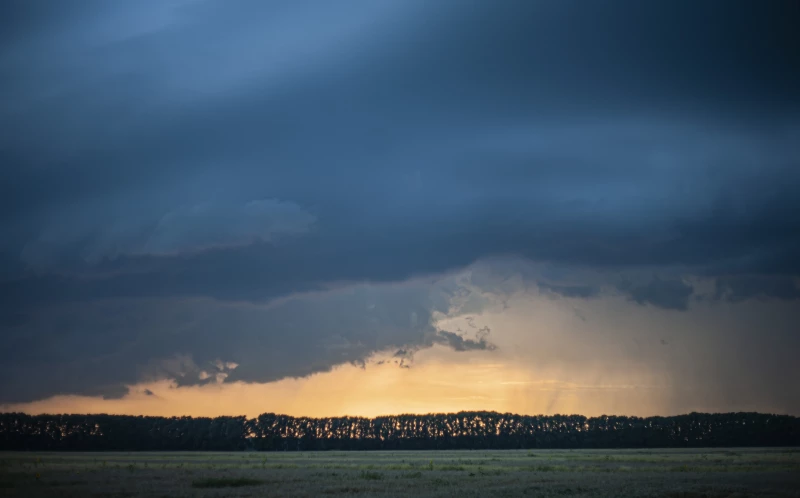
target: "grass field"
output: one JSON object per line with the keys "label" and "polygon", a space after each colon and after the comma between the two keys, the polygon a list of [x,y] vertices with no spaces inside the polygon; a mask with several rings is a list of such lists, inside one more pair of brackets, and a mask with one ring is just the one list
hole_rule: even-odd
{"label": "grass field", "polygon": [[502,450],[342,452],[213,453],[0,453],[0,496],[21,497],[273,497],[360,496],[397,497],[438,497],[533,496],[554,497],[637,496],[702,498],[758,496],[800,497],[800,449],[715,449],[693,450],[672,449],[668,450]]}

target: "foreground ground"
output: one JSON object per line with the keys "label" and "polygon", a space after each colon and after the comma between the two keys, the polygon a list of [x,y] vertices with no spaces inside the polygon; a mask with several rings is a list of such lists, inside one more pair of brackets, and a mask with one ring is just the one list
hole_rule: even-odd
{"label": "foreground ground", "polygon": [[0,453],[0,496],[21,497],[273,497],[358,496],[404,497],[567,496],[571,497],[622,496],[685,497],[800,497],[800,449],[715,449],[707,450],[500,450],[345,452],[216,453]]}

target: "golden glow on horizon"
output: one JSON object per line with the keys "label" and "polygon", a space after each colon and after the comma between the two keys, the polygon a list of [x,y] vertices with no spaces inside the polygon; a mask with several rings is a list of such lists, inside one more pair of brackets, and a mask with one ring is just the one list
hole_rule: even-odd
{"label": "golden glow on horizon", "polygon": [[[60,396],[36,402],[3,407],[8,410],[32,413],[101,413],[157,415],[161,416],[184,415],[202,416],[241,415],[254,416],[264,412],[283,413],[296,416],[372,416],[403,413],[454,412],[464,410],[489,410],[520,413],[577,413],[597,415],[611,411],[646,415],[662,412],[663,387],[637,388],[628,384],[629,379],[608,379],[609,383],[594,385],[532,377],[530,371],[512,362],[502,363],[480,351],[457,353],[439,346],[418,353],[413,368],[400,368],[394,364],[368,364],[366,369],[346,365],[302,379],[288,379],[266,384],[230,383],[176,388],[169,380],[132,386],[130,395],[114,400],[82,396]],[[147,396],[145,388],[155,394]]]}
{"label": "golden glow on horizon", "polygon": [[363,369],[347,364],[304,378],[282,380],[265,384],[221,383],[176,388],[169,380],[132,385],[130,394],[116,401],[84,396],[60,396],[29,403],[0,406],[0,410],[33,413],[102,413],[173,416],[257,415],[268,411],[297,416],[372,416],[392,414],[491,410],[524,414],[580,414],[591,416],[610,414],[645,416],[700,412],[750,411],[796,413],[794,399],[776,384],[753,383],[753,370],[738,368],[744,354],[759,354],[757,349],[742,350],[732,339],[737,326],[755,330],[758,318],[788,303],[740,303],[736,314],[727,306],[700,307],[688,313],[649,308],[610,298],[581,301],[579,312],[569,300],[536,299],[526,295],[508,302],[509,308],[467,317],[441,318],[437,326],[469,336],[485,325],[491,328],[489,339],[497,349],[457,352],[441,345],[415,352],[412,368],[401,368],[392,362],[376,364],[387,356],[378,355]]}

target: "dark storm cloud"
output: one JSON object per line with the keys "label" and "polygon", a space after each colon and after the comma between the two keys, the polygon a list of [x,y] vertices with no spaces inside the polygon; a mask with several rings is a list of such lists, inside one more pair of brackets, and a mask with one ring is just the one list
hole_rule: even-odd
{"label": "dark storm cloud", "polygon": [[738,276],[736,277],[720,277],[716,279],[716,298],[736,302],[751,298],[793,300],[800,299],[800,287],[792,278],[767,276]]}
{"label": "dark storm cloud", "polygon": [[[800,118],[797,6],[794,2],[672,2],[406,1],[284,2],[197,0],[114,2],[5,1],[0,9],[0,168],[0,218],[4,236],[0,244],[0,326],[11,347],[3,367],[37,379],[3,391],[6,398],[86,390],[97,373],[119,369],[110,386],[129,381],[157,354],[143,346],[132,346],[129,367],[118,367],[107,353],[124,347],[127,334],[103,336],[104,357],[91,345],[78,352],[65,377],[33,377],[52,352],[32,345],[35,337],[69,335],[80,344],[108,314],[138,315],[99,306],[98,299],[141,299],[148,328],[166,330],[162,318],[179,330],[196,321],[196,308],[177,319],[157,303],[193,298],[262,303],[288,295],[364,281],[394,282],[461,268],[484,257],[514,255],[534,260],[607,269],[680,266],[703,276],[800,276],[796,255],[800,250]],[[283,341],[290,350],[313,337],[333,341],[324,352],[276,356],[266,373],[255,355],[221,347],[239,366],[227,378],[260,381],[324,370],[337,363],[359,361],[376,346],[368,339],[318,323],[269,335],[268,344]],[[692,290],[677,280],[658,280],[625,288],[635,302],[684,311]],[[225,329],[251,335],[250,312],[220,304],[217,331],[203,329],[200,362]],[[568,297],[594,297],[596,285],[549,283],[542,289]],[[432,345],[434,336],[387,340],[385,345]],[[417,303],[420,325],[439,305]],[[71,315],[63,327],[43,320]],[[187,351],[168,342],[165,351],[177,354]],[[785,298],[781,287],[764,295]],[[437,335],[455,348],[458,339]]]}
{"label": "dark storm cloud", "polygon": [[628,281],[624,281],[618,285],[618,289],[622,291],[628,295],[630,299],[642,305],[649,304],[665,309],[680,310],[688,309],[689,299],[693,292],[693,287],[682,281],[676,280],[665,280],[657,277],[647,283],[638,285]]}
{"label": "dark storm cloud", "polygon": [[114,385],[99,389],[94,389],[89,391],[89,394],[92,394],[92,391],[99,392],[102,394],[102,398],[106,400],[116,399],[120,399],[128,394],[129,390],[127,387],[119,385]]}
{"label": "dark storm cloud", "polygon": [[392,286],[362,286],[292,298],[267,306],[222,303],[206,300],[105,300],[87,304],[51,307],[41,311],[31,322],[4,331],[5,346],[0,353],[0,375],[15,380],[0,385],[0,401],[28,401],[58,394],[76,393],[117,397],[128,391],[122,386],[142,380],[175,379],[179,385],[193,385],[219,381],[269,382],[286,377],[301,377],[346,363],[361,362],[375,352],[399,348],[409,352],[422,347],[441,344],[460,351],[491,348],[485,337],[453,339],[433,326],[432,312],[447,312],[447,296],[436,286],[406,283]]}
{"label": "dark storm cloud", "polygon": [[570,298],[589,298],[598,296],[600,292],[600,288],[588,285],[557,285],[544,282],[537,282],[537,286],[543,291]]}
{"label": "dark storm cloud", "polygon": [[465,338],[461,335],[447,331],[438,331],[438,336],[435,342],[440,342],[449,346],[456,351],[483,350],[491,350],[495,349],[495,346],[487,341],[485,337],[474,339]]}

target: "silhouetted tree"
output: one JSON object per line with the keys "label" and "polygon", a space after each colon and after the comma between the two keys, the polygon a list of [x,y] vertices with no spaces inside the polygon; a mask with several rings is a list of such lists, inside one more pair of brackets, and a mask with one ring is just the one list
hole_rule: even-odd
{"label": "silhouetted tree", "polygon": [[122,416],[116,415],[28,415],[20,413],[0,413],[0,450],[201,450],[230,451],[252,449],[265,451],[407,449],[616,448],[740,446],[800,446],[800,419],[791,416],[749,413],[706,414],[698,413],[669,417],[633,417],[605,416],[588,418],[576,415],[530,416],[492,412],[460,412],[444,414],[382,416],[372,419],[359,417],[297,418],[268,412],[250,420],[243,416],[210,418]]}

